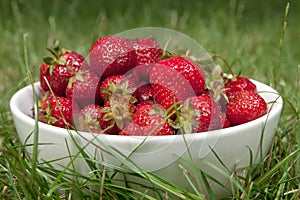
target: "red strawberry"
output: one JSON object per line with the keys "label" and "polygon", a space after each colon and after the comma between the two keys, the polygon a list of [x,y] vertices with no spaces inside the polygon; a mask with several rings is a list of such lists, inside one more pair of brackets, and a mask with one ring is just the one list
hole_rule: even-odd
{"label": "red strawberry", "polygon": [[53,97],[51,96],[45,100],[42,104],[39,111],[39,121],[52,125],[63,128],[71,128],[73,125],[73,115],[75,115],[79,110],[79,108],[77,104],[71,99],[64,97]]}
{"label": "red strawberry", "polygon": [[131,100],[133,104],[135,101],[135,99],[131,96],[132,94],[135,90],[135,84],[130,81],[125,75],[116,74],[116,75],[109,76],[103,80],[103,81],[100,86],[100,95],[104,101],[108,101],[113,95],[116,96],[120,96],[125,97]]}
{"label": "red strawberry", "polygon": [[121,131],[119,135],[129,135],[134,136],[140,135],[138,136],[158,135],[156,136],[163,135],[172,135],[174,132],[173,128],[171,127],[166,119],[158,113],[156,111],[155,105],[151,105],[150,104],[139,107],[139,108],[134,114],[132,119],[133,121],[126,128]]}
{"label": "red strawberry", "polygon": [[153,64],[157,62],[159,58],[163,55],[163,51],[160,46],[154,39],[150,38],[141,38],[143,39],[138,39],[131,41],[131,43],[134,49],[137,56],[136,64],[138,65],[142,65]]}
{"label": "red strawberry", "polygon": [[69,83],[66,89],[66,97],[71,98],[77,102],[80,106],[84,106],[90,104],[99,104],[100,102],[99,87],[100,81],[98,77],[95,73],[87,71],[79,71],[79,72],[69,80]]}
{"label": "red strawberry", "polygon": [[78,117],[76,121],[76,126],[78,130],[83,131],[95,133],[100,133],[102,132],[99,121],[100,116],[102,115],[101,110],[101,106],[93,104],[88,104],[90,105],[86,105],[83,109],[80,110]]}
{"label": "red strawberry", "polygon": [[209,95],[205,95],[201,96],[196,96],[188,98],[184,103],[178,118],[179,122],[179,127],[182,128],[184,133],[192,133],[203,132],[223,128],[225,118],[224,117],[220,110],[220,108],[213,100]]}
{"label": "red strawberry", "polygon": [[257,92],[256,85],[249,80],[249,79],[245,77],[241,77],[239,76],[227,80],[226,84],[225,82],[226,93],[227,97],[228,97],[229,101],[233,99],[236,94],[242,91],[246,91],[255,93]]}
{"label": "red strawberry", "polygon": [[[154,84],[152,84],[153,88],[155,88],[154,91],[154,102],[159,105],[160,105],[166,110],[168,115],[171,114],[171,119],[175,119],[176,117],[175,113],[177,108],[179,107],[178,103],[179,101],[177,95],[176,97],[172,90],[170,90],[160,85]],[[180,101],[183,101],[183,98],[181,98],[182,100]],[[170,113],[174,113],[172,114]]]}
{"label": "red strawberry", "polygon": [[139,87],[133,92],[132,96],[136,98],[138,101],[139,102],[145,101],[148,100],[153,100],[154,98],[154,91],[151,84],[147,84],[141,83]]}
{"label": "red strawberry", "polygon": [[137,56],[136,64],[137,66],[133,69],[138,72],[139,76],[141,80],[149,81],[149,74],[154,65],[163,54],[163,51],[159,45],[154,39],[150,38],[143,38],[141,39],[137,39],[132,41],[131,43],[134,49]]}
{"label": "red strawberry", "polygon": [[243,91],[242,91],[235,96],[233,100],[229,102],[228,107],[227,105],[226,115],[229,120],[231,125],[237,125],[245,123],[251,121],[260,117],[267,113],[267,105],[265,101],[259,94],[251,92]]}
{"label": "red strawberry", "polygon": [[[176,102],[182,102],[188,98],[192,96],[199,95],[204,92],[205,88],[205,77],[203,72],[201,68],[192,62],[185,58],[181,57],[172,57],[162,60],[158,61],[153,68],[150,73],[150,81],[153,86],[155,94],[155,101],[160,104],[167,110]],[[167,98],[170,102],[166,102]]]}
{"label": "red strawberry", "polygon": [[222,95],[221,93],[217,94],[218,95],[220,95],[219,97],[215,98],[216,97],[216,92],[214,92],[214,91],[210,89],[211,90],[207,90],[203,92],[200,96],[209,96],[207,97],[212,98],[215,103],[216,104],[218,105],[222,113],[223,111],[223,114],[226,110],[227,105],[228,103],[227,96],[222,91]]}
{"label": "red strawberry", "polygon": [[139,73],[141,73],[137,71],[139,70],[136,70],[136,68],[133,68],[133,69],[129,71],[125,74],[124,74],[127,78],[128,79],[130,80],[131,84],[136,85],[138,85],[139,81],[140,83],[140,78],[141,78]]}
{"label": "red strawberry", "polygon": [[48,84],[45,82],[45,77],[49,83],[49,85],[53,91],[57,96],[65,96],[65,90],[68,84],[69,79],[77,72],[79,71],[79,69],[87,64],[83,56],[77,53],[78,52],[64,50],[59,48],[57,43],[53,49],[48,49],[54,58],[48,57],[45,58],[43,63],[40,68],[40,77],[41,87],[45,90],[49,90]]}
{"label": "red strawberry", "polygon": [[136,106],[136,110],[140,108],[139,107],[146,105],[153,105],[156,103],[152,100],[148,100],[150,99],[138,102]]}
{"label": "red strawberry", "polygon": [[111,98],[111,99],[105,102],[104,106],[101,110],[102,115],[100,116],[99,121],[100,124],[102,129],[105,134],[118,134],[119,131],[125,127],[131,122],[133,113],[135,112],[135,106],[131,103],[125,98]]}
{"label": "red strawberry", "polygon": [[227,128],[231,126],[230,122],[226,116],[227,115],[221,112],[219,116],[220,122],[222,126],[220,127],[223,128]]}
{"label": "red strawberry", "polygon": [[135,66],[136,59],[136,55],[132,46],[130,42],[118,36],[106,36],[98,39],[93,45],[90,50],[90,68],[94,71],[102,78],[116,74],[123,74],[125,73]]}
{"label": "red strawberry", "polygon": [[40,67],[40,83],[41,87],[44,91],[48,91],[49,90],[48,85],[46,81],[47,79],[49,83],[50,78],[50,74],[49,71],[50,65],[45,63],[42,63]]}

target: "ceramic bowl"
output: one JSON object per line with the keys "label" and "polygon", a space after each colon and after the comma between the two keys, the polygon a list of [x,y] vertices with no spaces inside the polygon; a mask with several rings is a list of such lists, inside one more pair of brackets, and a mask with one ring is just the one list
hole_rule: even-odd
{"label": "ceramic bowl", "polygon": [[[283,104],[282,98],[274,89],[258,81],[252,80],[263,98],[268,102],[268,114],[250,122],[240,125],[220,130],[183,135],[161,136],[143,137],[145,136],[122,136],[85,133],[72,131],[56,127],[38,122],[39,143],[38,150],[39,150],[38,157],[41,162],[51,162],[55,167],[59,168],[63,166],[67,166],[70,161],[70,156],[78,157],[76,162],[73,163],[77,171],[83,173],[88,172],[87,166],[82,162],[80,154],[78,156],[78,148],[75,143],[84,149],[90,156],[95,156],[107,163],[121,166],[122,162],[114,156],[105,151],[105,146],[117,150],[124,156],[128,156],[133,163],[139,168],[156,174],[167,180],[180,185],[185,188],[190,189],[189,185],[180,166],[189,167],[186,161],[192,161],[200,169],[204,171],[229,188],[231,184],[227,176],[222,173],[221,170],[230,175],[233,171],[248,166],[250,162],[250,150],[253,156],[253,163],[260,161],[261,155],[265,156],[269,149],[279,120]],[[26,147],[28,153],[32,154],[32,146],[34,137],[35,121],[32,117],[32,110],[34,102],[33,97],[33,87],[38,97],[41,93],[40,82],[36,82],[21,89],[14,94],[10,102],[10,107],[17,132],[21,141]],[[210,181],[211,188],[218,197],[223,197],[229,192],[213,181]]]}

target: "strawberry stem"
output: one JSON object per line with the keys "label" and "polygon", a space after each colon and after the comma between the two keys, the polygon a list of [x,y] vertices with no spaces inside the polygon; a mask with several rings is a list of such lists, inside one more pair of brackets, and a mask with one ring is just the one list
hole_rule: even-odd
{"label": "strawberry stem", "polygon": [[225,58],[218,54],[210,52],[209,54],[213,56],[214,57],[221,59],[229,70],[232,75],[234,76],[234,72],[233,72],[232,68],[226,60]]}
{"label": "strawberry stem", "polygon": [[55,60],[56,60],[58,61],[61,55],[62,51],[62,50],[59,46],[59,41],[57,40],[56,39],[53,43],[53,47],[51,48],[47,47],[46,50],[47,50],[54,56]]}
{"label": "strawberry stem", "polygon": [[54,56],[57,61],[59,58],[59,54],[58,54],[53,50],[52,49],[47,47],[46,49]]}

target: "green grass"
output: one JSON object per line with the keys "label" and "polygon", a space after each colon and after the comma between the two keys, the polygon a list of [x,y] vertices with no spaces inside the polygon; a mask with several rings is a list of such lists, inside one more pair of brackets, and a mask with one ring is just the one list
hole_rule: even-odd
{"label": "green grass", "polygon": [[[110,166],[106,163],[96,162],[82,153],[89,163],[97,178],[91,179],[71,170],[59,171],[50,166],[41,166],[29,157],[24,150],[18,139],[9,108],[9,98],[20,88],[29,83],[28,67],[34,81],[38,80],[38,68],[47,52],[45,48],[51,44],[54,39],[58,39],[65,48],[71,49],[86,55],[92,43],[100,36],[114,34],[130,29],[145,26],[153,26],[164,27],[180,31],[190,36],[199,42],[206,50],[215,52],[225,57],[234,68],[236,74],[240,69],[244,75],[266,83],[275,88],[282,96],[284,100],[284,107],[271,149],[263,162],[251,167],[243,180],[237,178],[237,191],[231,195],[233,199],[300,199],[300,164],[299,157],[300,131],[299,112],[300,88],[300,63],[299,59],[300,52],[299,41],[300,31],[299,27],[300,5],[299,1],[290,1],[289,11],[285,17],[286,1],[244,1],[240,0],[221,1],[148,1],[144,4],[139,1],[92,1],[84,2],[79,0],[67,1],[54,0],[50,2],[34,0],[2,0],[0,4],[0,112],[0,140],[3,144],[0,148],[0,199],[58,199],[62,198],[95,199],[116,199],[135,198],[134,191],[111,183],[110,171],[123,172],[116,166]],[[154,175],[142,172],[116,152],[112,153],[129,166],[136,172],[135,176],[151,180],[154,188],[162,187],[153,191],[163,190],[180,198],[196,199],[201,197],[196,197],[201,191],[190,193]],[[137,194],[140,200],[143,195],[145,200],[152,198],[146,194]],[[157,196],[152,199],[166,199],[165,196]],[[66,192],[58,193],[58,188],[64,188]],[[96,164],[106,166],[102,169],[97,169]],[[68,175],[76,177],[72,182]]]}

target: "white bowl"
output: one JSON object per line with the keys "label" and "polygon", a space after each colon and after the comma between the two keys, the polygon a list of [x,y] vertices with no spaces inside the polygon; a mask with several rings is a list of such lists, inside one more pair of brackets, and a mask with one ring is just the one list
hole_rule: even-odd
{"label": "white bowl", "polygon": [[[180,164],[188,168],[190,167],[182,160],[192,160],[194,164],[223,184],[230,188],[230,180],[216,168],[220,169],[229,174],[215,155],[215,152],[230,171],[248,166],[250,161],[250,149],[254,158],[253,163],[260,161],[260,155],[265,156],[271,144],[280,116],[283,104],[282,99],[276,91],[270,87],[262,83],[253,80],[262,97],[268,102],[274,102],[268,104],[269,110],[268,114],[248,123],[229,128],[202,133],[198,133],[185,135],[159,136],[146,137],[138,136],[97,135],[89,133],[78,133],[38,122],[39,141],[40,145],[38,147],[39,152],[38,157],[40,161],[53,161],[54,167],[67,166],[70,161],[70,155],[76,155],[78,149],[74,143],[75,140],[78,145],[85,146],[86,151],[91,157],[95,155],[106,162],[121,165],[120,161],[99,148],[105,145],[112,147],[131,159],[137,166],[144,170],[152,172],[167,180],[180,185],[187,189],[191,189],[179,165]],[[35,121],[32,117],[33,97],[32,85],[28,85],[14,94],[10,102],[10,106],[17,132],[21,141],[26,147],[29,153],[32,153],[33,136]],[[210,181],[211,187],[217,197],[223,197],[229,192],[213,181]],[[77,171],[84,173],[88,172],[87,167],[77,154],[78,158],[74,164]],[[38,96],[41,92],[39,81],[33,85]],[[135,148],[135,153],[131,153]]]}

